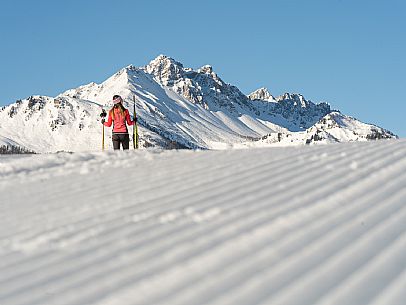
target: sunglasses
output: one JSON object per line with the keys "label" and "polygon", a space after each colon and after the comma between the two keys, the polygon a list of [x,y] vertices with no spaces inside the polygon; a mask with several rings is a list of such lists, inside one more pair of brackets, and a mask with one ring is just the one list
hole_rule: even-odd
{"label": "sunglasses", "polygon": [[122,98],[120,97],[116,97],[118,98],[113,99],[113,101],[116,105],[116,103],[121,103],[122,102]]}

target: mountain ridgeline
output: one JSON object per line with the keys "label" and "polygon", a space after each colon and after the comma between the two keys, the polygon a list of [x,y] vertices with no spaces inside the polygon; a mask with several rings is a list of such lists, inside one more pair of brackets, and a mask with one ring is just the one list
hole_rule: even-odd
{"label": "mountain ridgeline", "polygon": [[[263,146],[279,146],[321,143],[356,141],[396,138],[394,134],[378,126],[363,123],[353,118],[331,109],[329,104],[325,103],[316,104],[306,99],[301,95],[288,93],[277,97],[272,96],[266,88],[259,89],[247,96],[235,86],[226,83],[216,74],[211,66],[206,65],[196,70],[185,68],[182,64],[167,56],[161,55],[143,67],[135,67],[131,65],[122,69],[101,84],[92,83],[69,90],[55,97],[33,96],[0,108],[0,146],[11,142],[27,151],[44,152],[69,151],[92,151],[100,149],[102,131],[99,114],[103,108],[108,109],[112,107],[111,98],[116,93],[123,97],[125,106],[132,112],[133,96],[135,99],[139,128],[141,147],[205,149],[218,149]],[[112,145],[108,138],[105,143]]]}

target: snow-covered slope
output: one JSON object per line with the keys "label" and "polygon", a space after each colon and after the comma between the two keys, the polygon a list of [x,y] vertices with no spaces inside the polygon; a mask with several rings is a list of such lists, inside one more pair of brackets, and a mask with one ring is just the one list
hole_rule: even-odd
{"label": "snow-covered slope", "polygon": [[397,137],[389,131],[374,125],[364,123],[354,118],[344,115],[339,112],[333,111],[328,114],[315,124],[313,126],[302,132],[296,132],[274,133],[267,135],[256,141],[248,141],[244,143],[235,144],[233,147],[239,148],[246,147],[284,146],[310,144],[324,144],[342,142],[362,141],[386,139],[392,139]]}
{"label": "snow-covered slope", "polygon": [[307,130],[306,139],[307,144],[308,143],[320,141],[325,142],[355,141],[359,141],[394,138],[394,134],[389,131],[374,125],[363,123],[356,119],[342,114],[338,112],[331,112],[324,117],[312,127]]}
{"label": "snow-covered slope", "polygon": [[86,143],[87,150],[95,150],[100,147],[101,135],[101,124],[95,120],[94,114],[101,111],[100,106],[91,102],[84,101],[80,101],[67,97],[52,98],[39,96],[33,96],[25,100],[17,102],[4,108],[0,113],[1,122],[0,125],[2,133],[7,133],[7,137],[12,139],[16,142],[23,146],[38,152],[45,152],[63,150],[73,151],[80,150],[81,146]]}
{"label": "snow-covered slope", "polygon": [[6,157],[0,157],[0,304],[5,305],[114,305],[140,304],[191,305],[312,304],[340,305],[363,304],[402,305],[406,297],[406,140],[389,140],[300,147],[217,151],[161,151],[149,150],[96,153],[67,153]]}
{"label": "snow-covered slope", "polygon": [[[268,135],[276,136],[279,132],[289,137],[290,133],[304,132],[332,111],[327,103],[314,104],[299,94],[288,94],[275,98],[263,87],[246,97],[237,87],[226,83],[215,73],[212,67],[208,65],[196,70],[185,68],[182,64],[167,56],[161,55],[144,67],[135,67],[131,65],[122,69],[101,84],[92,83],[69,90],[55,97],[33,96],[0,109],[0,136],[8,138],[24,147],[39,152],[72,151],[92,151],[100,149],[102,132],[99,115],[102,107],[111,108],[111,99],[114,94],[119,94],[125,99],[125,105],[132,113],[134,96],[139,121],[141,146],[209,149],[235,146],[247,142],[255,142]],[[337,137],[338,141],[346,141],[349,139]],[[111,146],[109,137],[106,142]],[[105,133],[110,136],[111,130]]]}
{"label": "snow-covered slope", "polygon": [[1,136],[0,137],[0,146],[19,146],[17,147],[21,146],[20,144],[8,138]]}

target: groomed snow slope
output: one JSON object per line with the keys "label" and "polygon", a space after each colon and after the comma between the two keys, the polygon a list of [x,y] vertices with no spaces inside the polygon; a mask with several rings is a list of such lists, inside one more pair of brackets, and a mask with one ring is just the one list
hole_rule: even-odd
{"label": "groomed snow slope", "polygon": [[0,305],[28,304],[113,305],[140,304],[229,305],[272,304],[383,304],[404,304],[406,295],[406,140],[338,144],[322,146],[220,151],[141,151],[10,156],[0,157]]}

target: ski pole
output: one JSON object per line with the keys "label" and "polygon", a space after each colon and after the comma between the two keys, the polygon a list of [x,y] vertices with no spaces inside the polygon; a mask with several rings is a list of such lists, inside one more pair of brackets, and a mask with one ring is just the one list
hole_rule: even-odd
{"label": "ski pole", "polygon": [[104,126],[103,124],[102,131],[102,150],[104,151],[105,146],[104,143]]}
{"label": "ski pole", "polygon": [[[105,127],[103,122],[102,127],[102,151],[104,151],[105,147]],[[101,112],[100,117],[101,117],[103,121],[104,119],[105,118],[107,114],[105,110],[102,107],[102,114]]]}
{"label": "ski pole", "polygon": [[136,121],[136,117],[135,100],[135,96],[133,96],[133,116],[134,120],[133,135],[133,147],[134,149],[138,149],[139,147],[138,130]]}

